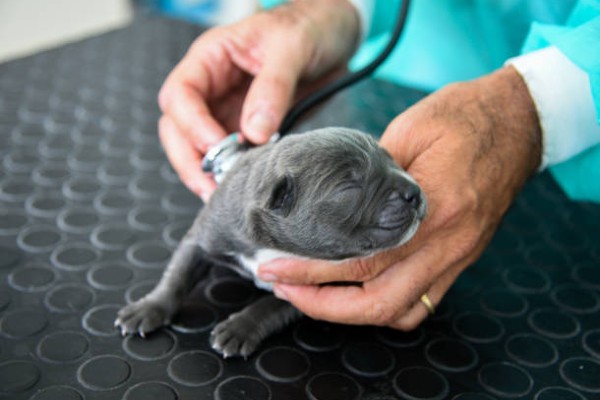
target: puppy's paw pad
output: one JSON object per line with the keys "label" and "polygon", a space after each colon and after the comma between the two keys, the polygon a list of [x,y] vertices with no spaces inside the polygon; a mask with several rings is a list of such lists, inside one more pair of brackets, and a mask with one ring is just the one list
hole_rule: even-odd
{"label": "puppy's paw pad", "polygon": [[167,309],[161,306],[156,302],[143,299],[124,307],[118,312],[115,322],[115,326],[120,329],[122,335],[133,334],[137,333],[144,337],[146,333],[151,332],[168,323],[171,316]]}
{"label": "puppy's paw pad", "polygon": [[246,358],[254,352],[261,342],[261,338],[256,329],[254,324],[240,318],[236,318],[236,313],[224,321],[215,326],[211,334],[210,340],[212,348],[219,353],[225,358],[236,356],[241,356]]}

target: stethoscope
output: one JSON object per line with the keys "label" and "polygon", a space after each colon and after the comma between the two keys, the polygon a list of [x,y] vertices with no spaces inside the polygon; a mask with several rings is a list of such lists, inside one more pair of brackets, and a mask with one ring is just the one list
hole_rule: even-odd
{"label": "stethoscope", "polygon": [[[397,44],[404,29],[409,6],[409,0],[402,0],[398,17],[391,36],[386,46],[377,57],[361,69],[348,74],[318,90],[302,99],[291,108],[286,115],[277,133],[272,136],[270,142],[276,142],[286,135],[292,133],[290,130],[301,116],[311,108],[327,99],[336,93],[371,75],[388,57]],[[246,141],[242,141],[239,133],[233,133],[209,150],[202,161],[202,170],[207,173],[212,173],[216,182],[220,183],[226,172],[230,169],[241,154],[254,146]]]}

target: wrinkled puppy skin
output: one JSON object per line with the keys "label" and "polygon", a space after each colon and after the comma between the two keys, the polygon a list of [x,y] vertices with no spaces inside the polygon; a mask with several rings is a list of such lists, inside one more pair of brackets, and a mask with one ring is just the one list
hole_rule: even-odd
{"label": "wrinkled puppy skin", "polygon": [[211,346],[225,357],[238,355],[248,357],[266,337],[297,320],[302,314],[290,304],[269,293],[270,285],[257,279],[256,270],[260,263],[275,257],[288,256],[333,260],[368,256],[385,249],[401,245],[413,236],[426,212],[425,197],[416,183],[369,135],[345,128],[325,128],[297,135],[287,136],[277,142],[248,150],[236,162],[210,200],[200,211],[193,224],[178,246],[157,286],[143,298],[121,309],[115,322],[123,334],[137,333],[142,336],[170,322],[184,298],[213,264],[232,268],[267,292],[255,302],[218,324],[211,333]]}

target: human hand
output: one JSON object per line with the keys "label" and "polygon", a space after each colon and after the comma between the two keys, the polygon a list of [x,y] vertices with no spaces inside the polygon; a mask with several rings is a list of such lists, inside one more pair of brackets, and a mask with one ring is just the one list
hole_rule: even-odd
{"label": "human hand", "polygon": [[346,0],[306,0],[285,5],[268,12],[259,13],[237,24],[209,29],[193,43],[187,53],[167,78],[159,94],[159,104],[163,114],[159,122],[160,138],[169,160],[185,185],[206,201],[216,186],[215,182],[201,171],[201,160],[208,150],[231,132],[240,131],[244,138],[255,144],[265,143],[278,128],[295,95],[298,82],[317,85],[331,78],[353,52],[358,34],[358,17],[352,5]]}
{"label": "human hand", "polygon": [[[399,116],[389,125],[380,143],[419,183],[428,200],[429,212],[414,238],[404,246],[377,254],[373,257],[336,262],[284,259],[273,261],[259,267],[259,277],[275,283],[274,290],[277,296],[288,300],[306,314],[314,318],[349,324],[365,324],[387,326],[404,330],[413,329],[426,318],[429,309],[419,301],[424,292],[437,305],[461,272],[477,259],[491,239],[502,217],[520,188],[537,167],[541,159],[541,135],[537,114],[524,82],[511,66],[475,81],[451,85],[426,98]],[[322,285],[329,282],[361,282],[359,286]]]}

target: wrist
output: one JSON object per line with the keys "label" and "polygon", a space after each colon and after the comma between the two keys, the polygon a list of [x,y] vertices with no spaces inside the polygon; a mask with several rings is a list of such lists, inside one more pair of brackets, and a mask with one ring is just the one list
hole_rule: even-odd
{"label": "wrist", "polygon": [[348,61],[360,43],[360,18],[354,5],[348,0],[296,0],[289,4],[304,21],[303,28],[307,35],[307,39],[315,44],[310,64],[308,68],[309,72],[314,71],[320,74],[323,69],[327,70]]}
{"label": "wrist", "polygon": [[541,163],[542,155],[542,134],[537,109],[525,83],[520,75],[511,65],[500,69],[487,76],[474,81],[478,85],[479,107],[481,114],[487,121],[494,133],[494,145],[500,146],[507,150],[507,154],[512,154],[514,160],[519,163],[519,167],[524,173],[525,179],[536,172]]}

